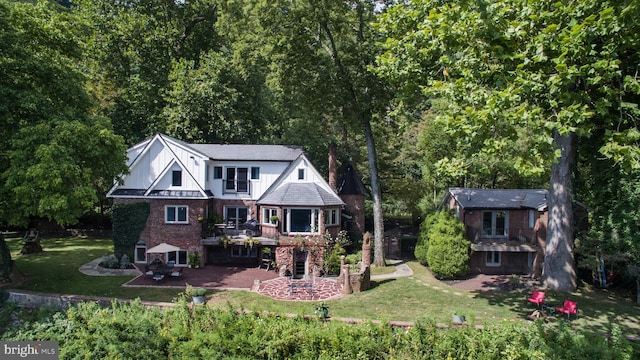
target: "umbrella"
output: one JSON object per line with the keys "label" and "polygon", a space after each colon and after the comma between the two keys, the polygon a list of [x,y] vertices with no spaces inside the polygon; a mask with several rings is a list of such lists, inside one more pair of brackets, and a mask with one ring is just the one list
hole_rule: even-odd
{"label": "umbrella", "polygon": [[148,255],[149,254],[153,253],[160,254],[166,253],[168,252],[179,251],[180,249],[179,247],[165,243],[162,243],[158,245],[147,250]]}

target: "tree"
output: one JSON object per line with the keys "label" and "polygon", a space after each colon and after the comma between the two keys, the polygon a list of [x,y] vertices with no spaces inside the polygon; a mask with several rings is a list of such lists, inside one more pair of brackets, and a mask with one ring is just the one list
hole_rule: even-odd
{"label": "tree", "polygon": [[[304,122],[316,129],[321,126],[325,132],[332,131],[334,137],[340,139],[341,132],[364,134],[373,206],[375,246],[374,264],[384,266],[384,231],[382,205],[382,194],[378,170],[378,160],[372,122],[385,111],[387,104],[384,84],[371,74],[367,67],[374,62],[374,38],[369,24],[374,18],[374,1],[357,1],[349,2],[326,0],[321,2],[255,1],[241,10],[250,14],[244,16],[259,18],[260,33],[271,58],[270,85],[289,119],[311,119]],[[328,136],[325,148],[332,139]]]}
{"label": "tree", "polygon": [[111,186],[115,177],[125,171],[125,146],[122,138],[115,135],[108,119],[92,115],[92,100],[84,86],[85,79],[76,65],[81,57],[80,45],[77,41],[77,24],[73,16],[57,5],[43,1],[36,4],[0,1],[0,73],[0,91],[3,101],[0,105],[0,117],[5,122],[0,130],[0,218],[11,224],[26,225],[31,217],[44,217],[62,224],[74,224],[78,217],[97,203],[99,193]]}
{"label": "tree", "polygon": [[378,59],[378,73],[414,92],[417,88],[427,96],[449,99],[447,111],[439,119],[449,132],[468,144],[474,153],[497,154],[510,153],[516,169],[524,174],[541,174],[550,166],[549,200],[550,210],[543,281],[550,289],[573,290],[576,286],[573,252],[572,180],[576,141],[584,141],[601,129],[605,140],[600,152],[635,169],[640,168],[638,141],[640,137],[633,120],[638,116],[637,97],[640,90],[636,76],[638,56],[634,49],[638,43],[638,3],[633,1],[606,2],[588,1],[561,3],[550,1],[527,2],[516,0],[486,2],[478,0],[463,4],[416,0],[398,5],[388,11],[380,27],[387,39],[383,46],[387,52]]}

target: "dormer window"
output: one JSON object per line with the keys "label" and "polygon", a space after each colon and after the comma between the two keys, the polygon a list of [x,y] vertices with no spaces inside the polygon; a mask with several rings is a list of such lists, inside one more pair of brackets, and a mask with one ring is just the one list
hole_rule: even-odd
{"label": "dormer window", "polygon": [[305,178],[305,169],[298,169],[298,180],[304,180]]}
{"label": "dormer window", "polygon": [[172,172],[172,186],[178,186],[176,187],[182,186],[182,172],[181,170],[177,170]]}
{"label": "dormer window", "polygon": [[225,192],[249,193],[249,172],[248,168],[234,167],[227,167],[226,170],[225,188]]}

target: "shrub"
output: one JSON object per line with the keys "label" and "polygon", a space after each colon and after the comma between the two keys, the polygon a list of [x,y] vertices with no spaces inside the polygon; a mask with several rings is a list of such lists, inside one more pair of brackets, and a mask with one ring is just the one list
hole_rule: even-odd
{"label": "shrub", "polygon": [[120,268],[120,263],[118,259],[115,255],[111,254],[111,255],[104,256],[99,264],[100,267],[111,269],[116,269]]}
{"label": "shrub", "polygon": [[131,264],[132,266],[130,259],[128,255],[124,254],[120,260],[120,269],[127,269],[131,268]]}
{"label": "shrub", "polygon": [[468,272],[469,252],[470,243],[464,236],[464,228],[461,222],[460,222],[447,212],[440,212],[436,221],[430,227],[427,234],[429,244],[427,252],[427,258],[429,266],[434,275],[439,278],[451,278],[464,275]]}
{"label": "shrub", "polygon": [[222,310],[206,306],[190,307],[184,299],[172,307],[161,310],[144,306],[138,301],[128,304],[114,302],[105,307],[93,301],[71,307],[64,312],[38,314],[37,320],[25,322],[0,335],[0,340],[26,340],[59,341],[61,358],[130,359],[138,358],[259,359],[532,359],[626,359],[637,358],[637,354],[619,329],[613,326],[610,340],[598,334],[582,333],[568,326],[558,326],[537,321],[533,324],[508,321],[486,325],[480,330],[470,326],[453,329],[441,329],[430,319],[419,320],[412,328],[401,331],[386,324],[360,323],[354,324],[297,317],[292,318],[260,313],[246,313],[232,309]]}
{"label": "shrub", "polygon": [[428,231],[437,220],[439,215],[437,212],[426,217],[421,225],[420,230],[420,234],[417,241],[416,246],[414,250],[414,255],[419,262],[423,265],[428,265],[427,254],[429,246],[428,235]]}

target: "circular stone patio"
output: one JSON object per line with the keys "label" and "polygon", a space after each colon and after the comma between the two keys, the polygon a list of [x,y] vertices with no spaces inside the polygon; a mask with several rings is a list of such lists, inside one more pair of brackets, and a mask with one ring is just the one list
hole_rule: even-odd
{"label": "circular stone patio", "polygon": [[277,300],[306,301],[310,301],[329,300],[338,298],[342,296],[342,285],[338,283],[335,279],[325,278],[315,278],[307,280],[297,279],[290,279],[286,277],[279,277],[277,278],[260,282],[255,286],[253,290],[263,295],[268,296]]}

